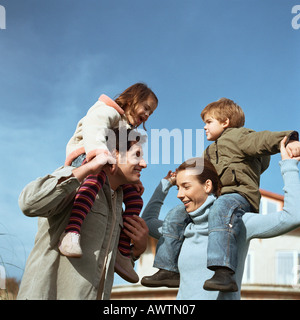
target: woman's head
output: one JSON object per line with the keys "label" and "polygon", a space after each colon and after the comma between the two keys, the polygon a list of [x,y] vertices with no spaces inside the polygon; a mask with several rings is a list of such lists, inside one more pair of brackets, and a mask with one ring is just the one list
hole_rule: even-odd
{"label": "woman's head", "polygon": [[158,103],[158,99],[154,93],[146,84],[140,83],[136,83],[128,88],[115,99],[115,102],[123,109],[128,120],[134,127],[138,127],[142,122],[144,126],[144,124],[157,107]]}
{"label": "woman's head", "polygon": [[203,158],[194,158],[189,160],[188,160],[179,166],[177,170],[176,183],[178,188],[178,192],[177,197],[182,201],[185,206],[187,212],[192,212],[199,208],[206,200],[209,194],[211,193],[217,196],[220,196],[221,184],[218,175],[214,167],[211,162]]}

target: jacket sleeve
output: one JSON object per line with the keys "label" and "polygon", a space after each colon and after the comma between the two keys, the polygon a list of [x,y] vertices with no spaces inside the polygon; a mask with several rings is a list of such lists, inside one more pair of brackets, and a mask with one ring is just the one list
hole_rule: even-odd
{"label": "jacket sleeve", "polygon": [[300,212],[299,208],[300,204],[300,186],[299,171],[297,165],[298,161],[293,159],[280,161],[282,175],[284,182],[284,206],[282,211],[272,213],[268,213],[265,215],[253,213],[245,213],[243,219],[246,229],[248,241],[253,238],[268,238],[278,236],[288,232],[300,226]]}
{"label": "jacket sleeve", "polygon": [[[61,167],[51,174],[37,179],[26,186],[21,193],[19,197],[19,204],[20,208],[25,215],[31,217],[35,217],[39,216],[44,217],[49,217],[62,211],[65,206],[67,206],[74,197],[76,190],[80,184],[76,178],[72,176],[73,167]],[[59,183],[60,178],[66,178],[63,182]]]}
{"label": "jacket sleeve", "polygon": [[247,156],[256,157],[271,155],[275,154],[280,152],[280,143],[282,139],[286,136],[288,136],[287,144],[290,141],[295,140],[299,141],[299,136],[297,131],[284,131],[280,132],[262,131],[261,132],[249,131],[249,132],[242,134],[238,141],[240,147],[242,152]]}
{"label": "jacket sleeve", "polygon": [[142,217],[145,221],[149,230],[149,235],[157,239],[159,239],[162,234],[161,228],[164,220],[160,220],[159,217],[160,211],[166,197],[172,185],[168,180],[164,179],[163,178],[155,190],[151,198],[148,203],[143,212]]}
{"label": "jacket sleeve", "polygon": [[121,119],[121,117],[117,110],[113,108],[102,103],[98,102],[91,108],[83,119],[82,126],[82,130],[84,147],[87,157],[88,161],[95,157],[99,152],[108,150],[106,140],[108,129],[112,129],[118,127],[118,123]]}

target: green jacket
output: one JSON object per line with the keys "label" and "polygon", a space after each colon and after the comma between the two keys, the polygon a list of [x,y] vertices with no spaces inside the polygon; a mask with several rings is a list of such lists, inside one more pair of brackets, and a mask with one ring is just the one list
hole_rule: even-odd
{"label": "green jacket", "polygon": [[293,140],[299,140],[298,132],[294,131],[271,132],[267,131],[256,132],[253,130],[242,127],[243,128],[227,128],[218,139],[207,148],[204,155],[213,163],[221,180],[222,186],[221,194],[238,193],[245,197],[251,205],[254,212],[258,212],[261,195],[259,190],[260,180],[260,175],[268,168],[270,161],[270,155],[280,152],[280,142],[285,136],[289,136],[288,141]]}

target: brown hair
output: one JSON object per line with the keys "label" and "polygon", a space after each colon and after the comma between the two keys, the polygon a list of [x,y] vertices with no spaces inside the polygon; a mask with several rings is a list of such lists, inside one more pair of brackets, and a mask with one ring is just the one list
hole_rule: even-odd
{"label": "brown hair", "polygon": [[201,113],[201,117],[204,122],[206,115],[210,115],[216,119],[221,122],[225,122],[228,117],[229,120],[229,127],[234,128],[236,128],[243,127],[245,122],[245,116],[243,111],[241,107],[238,105],[232,100],[226,98],[222,98],[217,101],[211,103],[206,106]]}
{"label": "brown hair", "polygon": [[177,170],[178,172],[181,171],[185,170],[189,168],[196,168],[200,170],[195,175],[200,183],[203,184],[208,180],[212,180],[213,189],[213,193],[218,197],[219,195],[220,197],[222,184],[221,183],[217,172],[213,164],[208,160],[204,158],[191,158],[180,165]]}
{"label": "brown hair", "polygon": [[[158,99],[156,95],[154,93],[146,84],[142,83],[136,83],[128,88],[118,96],[115,100],[116,103],[125,111],[129,110],[130,114],[132,115],[135,111],[138,103],[141,103],[147,100],[150,95],[152,95],[156,102],[157,105],[158,103]],[[146,130],[146,129],[143,122],[144,129]]]}

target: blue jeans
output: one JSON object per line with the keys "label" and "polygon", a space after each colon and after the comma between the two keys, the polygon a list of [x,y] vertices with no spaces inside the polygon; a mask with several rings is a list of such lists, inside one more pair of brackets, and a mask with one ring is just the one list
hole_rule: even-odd
{"label": "blue jeans", "polygon": [[81,166],[83,161],[86,159],[86,154],[84,153],[80,155],[75,159],[74,159],[71,165],[72,165],[72,166],[77,168]]}
{"label": "blue jeans", "polygon": [[178,272],[178,259],[181,248],[184,238],[184,232],[186,227],[191,220],[190,216],[185,212],[180,212],[171,210],[167,215],[163,222],[162,229],[162,235],[159,240],[156,249],[156,253],[154,262],[153,266],[160,269],[164,269],[169,271]]}
{"label": "blue jeans", "polygon": [[236,239],[243,225],[242,217],[245,212],[251,211],[251,207],[248,201],[242,196],[236,193],[229,194],[225,194],[219,197],[214,203],[210,209],[208,223],[209,221],[209,230],[207,254],[207,267],[213,271],[217,267],[227,267],[234,271],[236,270],[237,264],[237,246]]}

